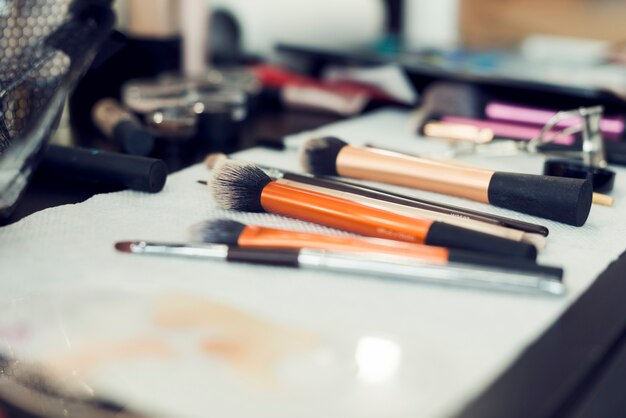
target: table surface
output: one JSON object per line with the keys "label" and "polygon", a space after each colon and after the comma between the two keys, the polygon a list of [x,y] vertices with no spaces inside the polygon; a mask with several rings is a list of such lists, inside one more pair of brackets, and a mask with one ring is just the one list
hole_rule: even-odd
{"label": "table surface", "polygon": [[[199,290],[206,297],[278,321],[298,328],[311,329],[329,341],[310,358],[282,371],[287,382],[293,382],[295,370],[317,382],[336,381],[334,388],[346,396],[339,405],[324,411],[328,415],[405,416],[418,410],[426,416],[502,416],[502,411],[517,411],[518,416],[546,416],[596,410],[605,402],[598,402],[597,390],[603,386],[611,388],[624,356],[618,345],[623,329],[623,309],[611,304],[611,293],[620,290],[619,271],[624,271],[623,260],[615,265],[615,272],[594,280],[623,249],[623,223],[619,222],[621,182],[616,185],[617,208],[595,208],[587,225],[580,229],[551,223],[550,245],[539,261],[567,266],[566,282],[571,293],[562,300],[530,299],[424,286],[410,287],[350,280],[335,282],[332,277],[298,273],[296,286],[291,273],[271,272],[274,282],[261,285],[269,300],[259,302],[254,274],[237,285],[222,279],[210,284],[197,280],[199,266],[172,260],[136,260],[109,253],[111,244],[121,232],[141,234],[141,238],[184,239],[186,226],[194,220],[227,215],[214,209],[213,203],[192,182],[205,171],[198,165],[173,176],[163,195],[146,198],[130,192],[99,196],[81,205],[44,211],[0,232],[0,239],[5,249],[3,261],[17,273],[5,290],[3,301],[11,304],[11,318],[39,323],[22,304],[15,304],[17,294],[29,303],[41,299],[40,282],[29,283],[33,272],[47,269],[57,285],[44,287],[53,292],[56,311],[82,339],[82,324],[72,324],[67,312],[57,309],[60,300],[72,305],[64,291],[81,280],[103,286],[89,268],[96,264],[79,260],[86,250],[71,252],[76,245],[77,225],[102,240],[93,242],[82,237],[80,245],[96,245],[114,282],[100,289],[105,295],[101,310],[124,309],[128,317],[137,317],[140,308],[110,304],[120,286],[126,291],[121,300],[143,295],[140,305],[152,304],[163,290]],[[423,150],[423,143],[416,142],[406,130],[407,114],[392,111],[375,114],[360,121],[331,125],[321,131],[346,137],[352,142],[371,142],[412,151]],[[295,170],[294,149],[283,153],[254,150],[239,155],[243,158]],[[387,360],[387,370],[400,360],[402,372],[386,377],[365,361],[358,371],[347,366],[355,361],[348,353],[352,350],[367,360],[367,353],[377,353]],[[125,397],[117,386],[96,373],[95,381],[110,395],[142,410],[142,393],[133,393],[134,398]],[[527,158],[477,162],[500,170],[521,164],[525,170],[536,170],[541,161]],[[37,253],[38,266],[14,259],[24,249],[35,255],[39,247],[53,243],[48,255]],[[189,281],[181,285],[149,274],[157,270],[174,275],[186,270]],[[312,402],[303,382],[296,379],[297,396],[284,399]],[[111,224],[106,228],[79,221],[84,216],[98,215]],[[232,394],[241,389],[228,373],[220,375]],[[596,383],[585,396],[571,397],[581,391],[583,380]],[[155,227],[164,205],[175,213]],[[106,208],[107,202],[117,200],[131,210]],[[214,270],[232,278],[233,267],[215,266]],[[259,222],[287,222],[270,217],[252,217]],[[482,209],[481,205],[450,199],[446,201]],[[165,304],[191,303],[195,300],[182,298]],[[287,297],[292,300],[284,307],[273,306]],[[166,406],[172,409],[181,404],[179,398]],[[318,311],[321,302],[328,312],[311,316]],[[329,393],[320,392],[321,399],[335,399]],[[519,216],[496,208],[495,213]],[[146,269],[130,277],[128,272]],[[266,400],[254,398],[268,408]],[[50,225],[62,218],[63,225]],[[589,316],[590,304],[595,315]]]}

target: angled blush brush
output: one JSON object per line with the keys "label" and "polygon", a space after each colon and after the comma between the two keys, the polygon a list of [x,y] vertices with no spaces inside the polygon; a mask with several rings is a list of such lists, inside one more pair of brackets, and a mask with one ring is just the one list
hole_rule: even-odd
{"label": "angled blush brush", "polygon": [[156,243],[143,241],[123,241],[115,244],[116,250],[124,253],[161,255],[210,260],[249,263],[343,273],[355,274],[381,279],[392,279],[412,283],[421,282],[529,294],[560,296],[565,293],[565,287],[558,276],[538,272],[530,273],[507,271],[485,267],[477,268],[468,268],[463,265],[441,265],[421,263],[412,258],[393,256],[385,254],[359,254],[352,252],[332,251],[309,249],[259,248],[246,248],[215,244]]}
{"label": "angled blush brush", "polygon": [[537,250],[533,245],[501,238],[430,220],[411,218],[322,193],[297,188],[275,182],[260,168],[252,164],[230,160],[222,163],[214,170],[209,186],[217,203],[224,209],[251,212],[269,212],[301,219],[368,236],[422,244],[478,251],[530,259],[536,259]]}
{"label": "angled blush brush", "polygon": [[192,240],[197,242],[228,245],[249,248],[284,248],[299,249],[303,248],[334,251],[387,254],[391,255],[414,258],[421,262],[441,265],[462,264],[496,268],[506,270],[512,270],[531,273],[541,273],[557,277],[562,277],[562,269],[554,267],[540,266],[531,260],[506,258],[462,250],[408,243],[383,239],[362,237],[349,237],[324,234],[302,232],[244,224],[239,222],[227,219],[216,219],[193,225],[190,231]]}
{"label": "angled blush brush", "polygon": [[393,153],[387,153],[365,148],[353,147],[335,137],[327,137],[309,140],[303,146],[301,152],[301,162],[306,171],[319,175],[331,175],[378,181],[461,197],[581,227],[588,217],[592,202],[592,186],[588,180],[492,171],[478,168],[454,166],[420,158]]}

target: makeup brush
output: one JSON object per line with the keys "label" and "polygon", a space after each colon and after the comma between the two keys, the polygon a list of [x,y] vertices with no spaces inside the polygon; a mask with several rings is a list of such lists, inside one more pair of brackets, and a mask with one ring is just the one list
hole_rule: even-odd
{"label": "makeup brush", "polygon": [[[406,216],[438,221],[483,233],[503,238],[534,245],[538,251],[544,249],[546,245],[546,238],[540,234],[526,232],[501,226],[497,224],[483,221],[479,218],[475,220],[467,216],[447,213],[430,209],[427,205],[423,205],[392,196],[381,195],[377,192],[342,182],[336,181],[330,179],[306,176],[265,167],[259,167],[278,183],[326,194]],[[206,181],[198,180],[199,184],[208,185]]]}
{"label": "makeup brush", "polygon": [[320,175],[336,175],[376,181],[421,189],[465,198],[581,227],[588,217],[592,201],[592,184],[587,180],[491,171],[483,169],[453,166],[437,162],[414,157],[376,151],[366,148],[353,147],[338,138],[326,137],[306,141],[301,150],[301,162],[306,171]]}
{"label": "makeup brush", "polygon": [[[299,174],[270,167],[260,166],[269,176],[278,179],[285,179],[324,187],[361,195],[402,205],[449,215],[457,218],[474,220],[511,229],[523,231],[529,239],[523,239],[523,241],[536,243],[535,236],[547,237],[550,231],[545,226],[492,214],[426,200],[396,193],[335,178]],[[222,153],[213,153],[206,156],[205,163],[207,168],[212,169],[221,161],[229,157]]]}
{"label": "makeup brush", "polygon": [[486,223],[470,219],[462,218],[425,209],[408,206],[378,199],[378,198],[335,188],[328,188],[320,184],[316,184],[315,180],[307,182],[283,177],[275,180],[279,183],[303,189],[327,194],[333,196],[342,198],[368,206],[381,209],[405,216],[415,218],[437,221],[475,231],[503,238],[520,242],[526,242],[533,245],[539,250],[545,248],[546,242],[545,237],[535,234],[530,234],[520,231]]}
{"label": "makeup brush", "polygon": [[210,188],[218,205],[225,209],[250,212],[269,212],[301,219],[368,236],[438,246],[488,252],[521,258],[535,259],[537,251],[533,245],[492,236],[439,222],[421,219],[411,218],[322,193],[305,190],[275,182],[256,165],[227,159],[215,169],[209,183]]}
{"label": "makeup brush", "polygon": [[251,248],[303,248],[324,250],[369,253],[378,253],[415,258],[423,262],[444,265],[451,263],[458,263],[533,273],[543,273],[557,277],[562,277],[562,269],[553,267],[539,266],[533,261],[504,258],[461,250],[428,246],[375,238],[337,236],[333,235],[301,232],[245,224],[227,219],[218,219],[200,223],[193,226],[190,231],[192,240],[198,242],[229,245]]}
{"label": "makeup brush", "polygon": [[[394,153],[406,156],[428,159],[451,165],[457,165],[467,167],[476,167],[454,159],[442,157],[441,158],[431,155],[420,155],[387,148],[382,148],[372,144],[365,144],[365,147],[375,150],[382,151],[386,153]],[[552,176],[568,177],[585,178],[585,176],[563,175],[559,174],[565,169],[563,167],[564,164],[559,161],[555,161],[551,166],[547,160],[544,166],[544,174]],[[601,193],[593,192],[592,197],[592,203],[604,206],[612,206],[614,203],[614,199],[610,196]],[[550,173],[550,169],[560,172],[558,173]],[[592,187],[594,182],[592,181]]]}
{"label": "makeup brush", "polygon": [[[406,202],[394,197],[385,195],[349,184],[318,177],[305,176],[267,167],[258,167],[279,183],[343,198],[372,207],[378,208],[406,216],[442,222],[499,237],[532,244],[539,250],[545,248],[546,240],[544,236],[505,227],[492,222],[486,223],[479,219],[474,219],[454,213],[448,213],[443,210],[432,210],[431,206]],[[208,156],[204,163],[214,168],[228,159],[227,155],[221,154]],[[197,181],[203,185],[207,182]]]}
{"label": "makeup brush", "polygon": [[232,262],[242,262],[316,270],[356,274],[384,279],[392,279],[411,282],[427,282],[446,285],[455,285],[485,289],[559,296],[565,294],[565,287],[556,277],[538,273],[534,274],[496,270],[489,268],[468,268],[462,265],[456,266],[418,263],[415,259],[381,254],[358,254],[351,252],[328,251],[309,249],[244,248],[213,244],[192,244],[152,243],[144,241],[125,241],[114,244],[117,250],[124,253],[164,255],[203,259],[222,260]]}

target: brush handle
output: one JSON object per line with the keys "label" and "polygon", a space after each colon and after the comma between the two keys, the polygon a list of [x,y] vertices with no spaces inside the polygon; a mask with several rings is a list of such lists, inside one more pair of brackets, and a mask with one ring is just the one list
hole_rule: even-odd
{"label": "brush handle", "polygon": [[489,203],[487,191],[493,171],[469,167],[460,167],[397,153],[349,146],[344,146],[336,157],[336,172],[342,176],[393,184],[461,197],[481,202]]}
{"label": "brush handle", "polygon": [[591,208],[593,189],[590,181],[581,179],[497,172],[492,177],[488,190],[489,202],[493,205],[557,221],[576,226],[581,226],[586,222]]}
{"label": "brush handle", "polygon": [[345,146],[339,153],[336,160],[337,173],[344,176],[384,182],[461,197],[542,217],[577,226],[583,225],[587,218],[591,207],[592,192],[590,183],[583,180],[536,175],[497,172],[476,168],[455,166],[396,153],[387,153],[368,149]]}
{"label": "brush handle", "polygon": [[308,190],[317,191],[357,202],[372,207],[376,207],[406,216],[427,219],[442,222],[472,230],[516,241],[522,241],[525,234],[521,231],[465,218],[459,218],[459,217],[431,210],[411,207],[361,195],[362,194],[351,192],[346,192],[334,189],[282,179],[278,179],[277,182]]}
{"label": "brush handle", "polygon": [[449,262],[455,264],[463,264],[488,267],[496,269],[502,269],[510,271],[517,271],[525,273],[543,275],[555,278],[562,279],[564,269],[556,267],[539,265],[531,261],[492,256],[483,254],[453,249],[449,251]]}
{"label": "brush handle", "polygon": [[228,248],[226,259],[232,262],[242,262],[268,265],[294,267],[298,267],[298,261],[299,249],[264,248],[255,248],[233,247],[232,246]]}
{"label": "brush handle", "polygon": [[320,193],[271,182],[262,191],[260,202],[265,211],[301,219],[368,236],[439,246],[487,252],[521,258],[536,258],[536,248],[529,244],[509,240],[437,222],[412,218]]}
{"label": "brush handle", "polygon": [[246,226],[239,235],[236,244],[243,247],[269,248],[267,247],[297,249],[304,248],[337,251],[348,251],[357,252],[380,253],[408,257],[414,257],[420,260],[444,265],[448,260],[448,249],[440,247],[429,246],[375,238],[338,236],[285,230],[255,226]]}
{"label": "brush handle", "polygon": [[75,178],[84,181],[128,188],[134,190],[156,193],[162,190],[166,182],[168,170],[164,162],[158,159],[115,153],[105,151],[54,145],[49,145],[41,163],[39,169],[48,175]]}
{"label": "brush handle", "polygon": [[452,285],[483,289],[507,291],[518,293],[527,293],[559,296],[565,294],[565,288],[560,279],[559,271],[528,272],[508,270],[491,266],[482,268],[460,263],[446,266],[418,263],[410,259],[379,257],[368,254],[356,254],[302,249],[299,258],[300,268],[306,268],[364,275],[379,279],[391,279],[412,282],[423,282],[444,285]]}
{"label": "brush handle", "polygon": [[424,242],[426,245],[439,246],[493,254],[529,260],[535,260],[537,256],[537,251],[536,247],[530,244],[506,239],[491,235],[440,222],[434,222],[431,226],[428,234]]}

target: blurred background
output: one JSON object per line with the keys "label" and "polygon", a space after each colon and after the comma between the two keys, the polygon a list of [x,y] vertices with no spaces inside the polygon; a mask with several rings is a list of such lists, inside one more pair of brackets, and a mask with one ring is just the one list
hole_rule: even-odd
{"label": "blurred background", "polygon": [[[115,26],[98,28],[103,35],[84,42],[95,50],[81,62],[88,68],[63,88],[64,112],[56,102],[46,107],[50,114],[62,115],[53,135],[27,136],[26,130],[10,131],[1,141],[2,148],[13,149],[23,165],[18,175],[10,174],[0,190],[10,189],[6,214],[14,211],[14,204],[33,175],[45,198],[20,212],[17,218],[47,205],[83,200],[94,193],[125,188],[127,184],[110,185],[97,181],[76,188],[74,197],[67,197],[70,182],[58,186],[51,179],[68,167],[62,150],[58,150],[59,161],[38,167],[47,143],[92,149],[163,160],[171,173],[201,160],[211,151],[229,152],[255,146],[284,147],[283,137],[387,106],[422,112],[414,131],[418,136],[428,120],[455,116],[489,121],[488,106],[495,103],[551,112],[600,105],[618,127],[607,135],[621,142],[624,136],[623,120],[626,96],[625,3],[617,0],[438,0],[321,0],[301,2],[274,0],[29,0],[26,8],[9,2],[2,18],[3,45],[20,50],[25,37],[42,32],[40,22],[49,22],[52,14],[73,19],[79,10],[115,11]],[[22,120],[14,110],[26,102],[21,94],[7,95],[4,112],[25,127],[35,126],[35,120]],[[428,94],[432,87],[443,83],[445,93]],[[80,184],[87,174],[70,176]],[[17,145],[31,142],[26,151]],[[9,158],[14,169],[17,156]]]}

